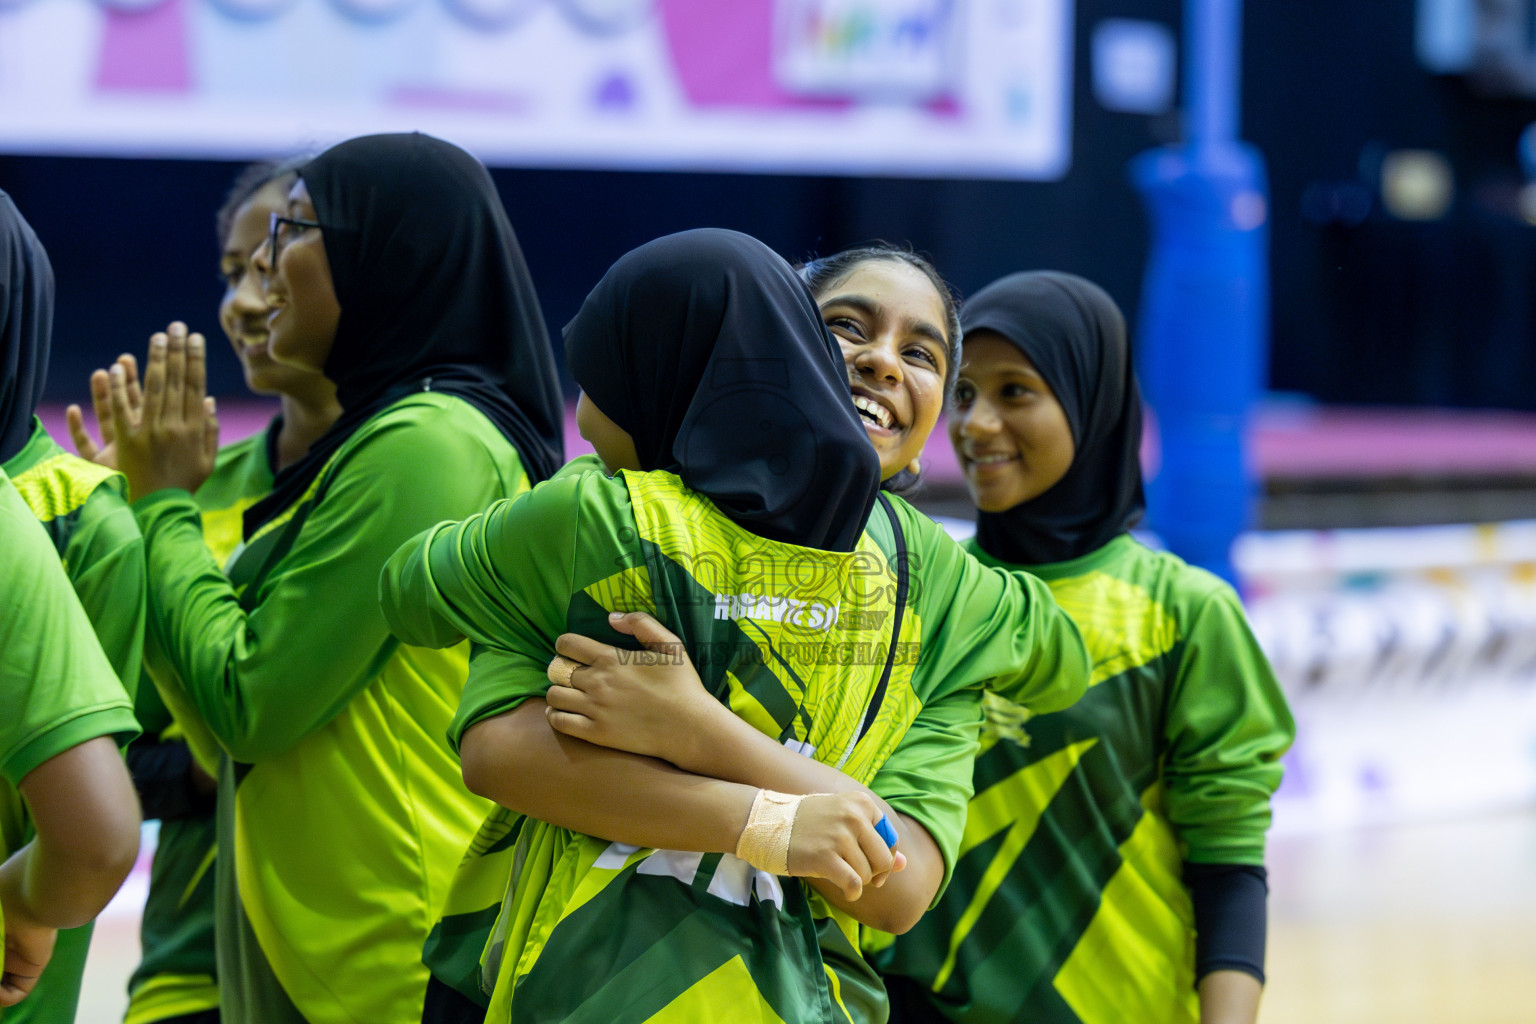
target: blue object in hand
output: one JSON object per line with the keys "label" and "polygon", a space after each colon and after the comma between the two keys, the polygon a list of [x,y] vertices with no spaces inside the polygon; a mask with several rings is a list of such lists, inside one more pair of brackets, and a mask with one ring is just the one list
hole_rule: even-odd
{"label": "blue object in hand", "polygon": [[888,847],[894,847],[899,839],[896,831],[886,815],[882,815],[881,819],[875,824],[875,830],[886,843]]}

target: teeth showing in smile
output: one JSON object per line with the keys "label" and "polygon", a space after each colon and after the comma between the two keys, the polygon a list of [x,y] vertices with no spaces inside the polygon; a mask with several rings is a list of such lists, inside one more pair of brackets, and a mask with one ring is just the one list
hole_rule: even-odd
{"label": "teeth showing in smile", "polygon": [[984,466],[999,464],[1013,460],[1014,456],[1010,454],[988,454],[990,455],[972,456],[971,461],[975,464]]}
{"label": "teeth showing in smile", "polygon": [[852,402],[864,417],[876,425],[888,429],[893,425],[894,418],[889,410],[879,403],[863,396],[855,395]]}

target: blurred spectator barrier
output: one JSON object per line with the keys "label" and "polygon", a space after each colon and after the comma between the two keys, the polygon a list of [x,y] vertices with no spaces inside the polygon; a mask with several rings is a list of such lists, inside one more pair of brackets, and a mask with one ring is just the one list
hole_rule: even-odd
{"label": "blurred spectator barrier", "polygon": [[1290,698],[1298,721],[1298,740],[1287,760],[1287,777],[1276,805],[1276,828],[1286,830],[1432,818],[1536,804],[1536,520],[1484,525],[1247,534],[1233,548],[1253,627]]}

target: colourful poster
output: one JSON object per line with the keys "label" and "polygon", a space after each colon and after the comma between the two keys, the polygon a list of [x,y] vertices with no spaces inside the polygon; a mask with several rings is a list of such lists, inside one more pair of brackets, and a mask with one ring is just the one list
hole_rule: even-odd
{"label": "colourful poster", "polygon": [[317,148],[343,138],[375,131],[424,130],[454,140],[494,165],[682,169],[1049,179],[1064,175],[1070,160],[1072,0],[0,0],[0,152],[247,158]]}

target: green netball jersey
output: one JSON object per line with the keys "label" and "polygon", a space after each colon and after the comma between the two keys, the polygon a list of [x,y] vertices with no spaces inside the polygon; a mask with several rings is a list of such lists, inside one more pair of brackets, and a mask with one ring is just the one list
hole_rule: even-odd
{"label": "green netball jersey", "polygon": [[[81,743],[106,735],[124,744],[139,732],[130,701],[60,565],[59,552],[7,475],[0,468],[0,549],[5,551],[6,585],[0,588],[0,704],[6,711],[0,718],[0,860],[26,844],[32,832],[17,787],[26,775],[49,759]],[[46,1004],[35,989],[23,1003],[0,1014],[8,1023],[21,1020],[72,1020],[79,983],[78,967],[65,963],[74,972],[70,978],[56,977]],[[3,918],[0,914],[0,939],[3,943]],[[60,1005],[59,996],[68,995],[67,1004]]]}
{"label": "green netball jersey", "polygon": [[[106,656],[131,697],[138,685],[145,621],[143,544],[126,499],[125,483],[119,474],[63,450],[34,416],[32,433],[26,445],[3,466],[16,488],[45,529]],[[90,924],[61,932],[53,956],[32,994],[6,1017],[13,1024],[68,1024],[74,1019],[92,928]]]}
{"label": "green netball jersey", "polygon": [[516,450],[482,414],[456,396],[424,392],[401,400],[353,432],[301,498],[238,548],[224,570],[205,544],[201,509],[186,492],[161,491],[136,503],[152,571],[151,614],[180,688],[166,693],[168,704],[186,703],[235,764],[221,775],[219,864],[231,861],[239,892],[221,886],[219,900],[219,976],[226,1024],[304,1019],[311,1024],[417,1024],[427,977],[419,952],[462,852],[491,805],[465,791],[456,758],[444,739],[467,673],[467,644],[440,651],[403,646],[390,634],[376,600],[379,569],[399,545],[435,522],[464,517],[528,486]]}
{"label": "green netball jersey", "polygon": [[[143,957],[129,984],[131,1000],[124,1024],[144,1024],[216,1009],[219,1005],[215,948],[214,865],[217,850],[215,817],[210,816],[162,822],[140,932]],[[265,431],[219,450],[214,471],[193,497],[201,511],[203,534],[216,562],[222,565],[241,542],[243,511],[270,491],[273,481],[267,446],[275,423]],[[173,721],[154,686],[144,686],[139,693],[136,708],[142,727],[165,742],[186,742],[187,724]],[[147,647],[146,666],[151,677],[166,678],[171,669],[157,643]],[[205,743],[199,758],[210,771],[218,767],[210,743]],[[197,736],[207,736],[195,719],[190,728]]]}
{"label": "green netball jersey", "polygon": [[[854,553],[830,552],[771,542],[742,529],[669,472],[606,474],[596,469],[566,474],[462,524],[444,524],[401,550],[386,568],[382,591],[389,622],[408,643],[441,644],[467,634],[476,645],[468,684],[452,729],[455,743],[468,726],[544,693],[556,636],[568,630],[633,647],[607,625],[609,611],[647,610],[683,639],[706,687],[740,716],[793,749],[840,768],[926,827],[950,863],[960,837],[984,679],[1041,709],[1062,708],[1082,692],[1088,664],[1076,630],[1038,582],[991,570],[968,558],[935,524],[896,499],[911,577],[896,636],[893,526],[878,507]],[[776,1021],[884,1020],[884,989],[857,952],[857,924],[798,880],[764,873],[729,855],[639,849],[590,837],[500,809],[480,828],[426,954],[438,978],[489,1006],[488,1021],[714,1021],[724,1019]],[[891,642],[896,656],[886,689],[878,688]]]}
{"label": "green netball jersey", "polygon": [[[1280,757],[1291,743],[1295,725],[1269,665],[1251,634],[1235,591],[1212,575],[1122,536],[1081,559],[1027,569],[1042,578],[1081,630],[1094,664],[1088,693],[1070,709],[1038,716],[989,695],[968,816],[951,885],[935,908],[901,938],[868,933],[865,948],[883,974],[910,978],[940,1012],[954,1021],[1028,1021],[1040,1024],[1122,1024],[1127,1021],[1196,1022],[1199,1018],[1193,975],[1193,916],[1180,862],[1262,865],[1271,796],[1281,779]],[[999,565],[972,542],[968,547],[980,560]]]}

